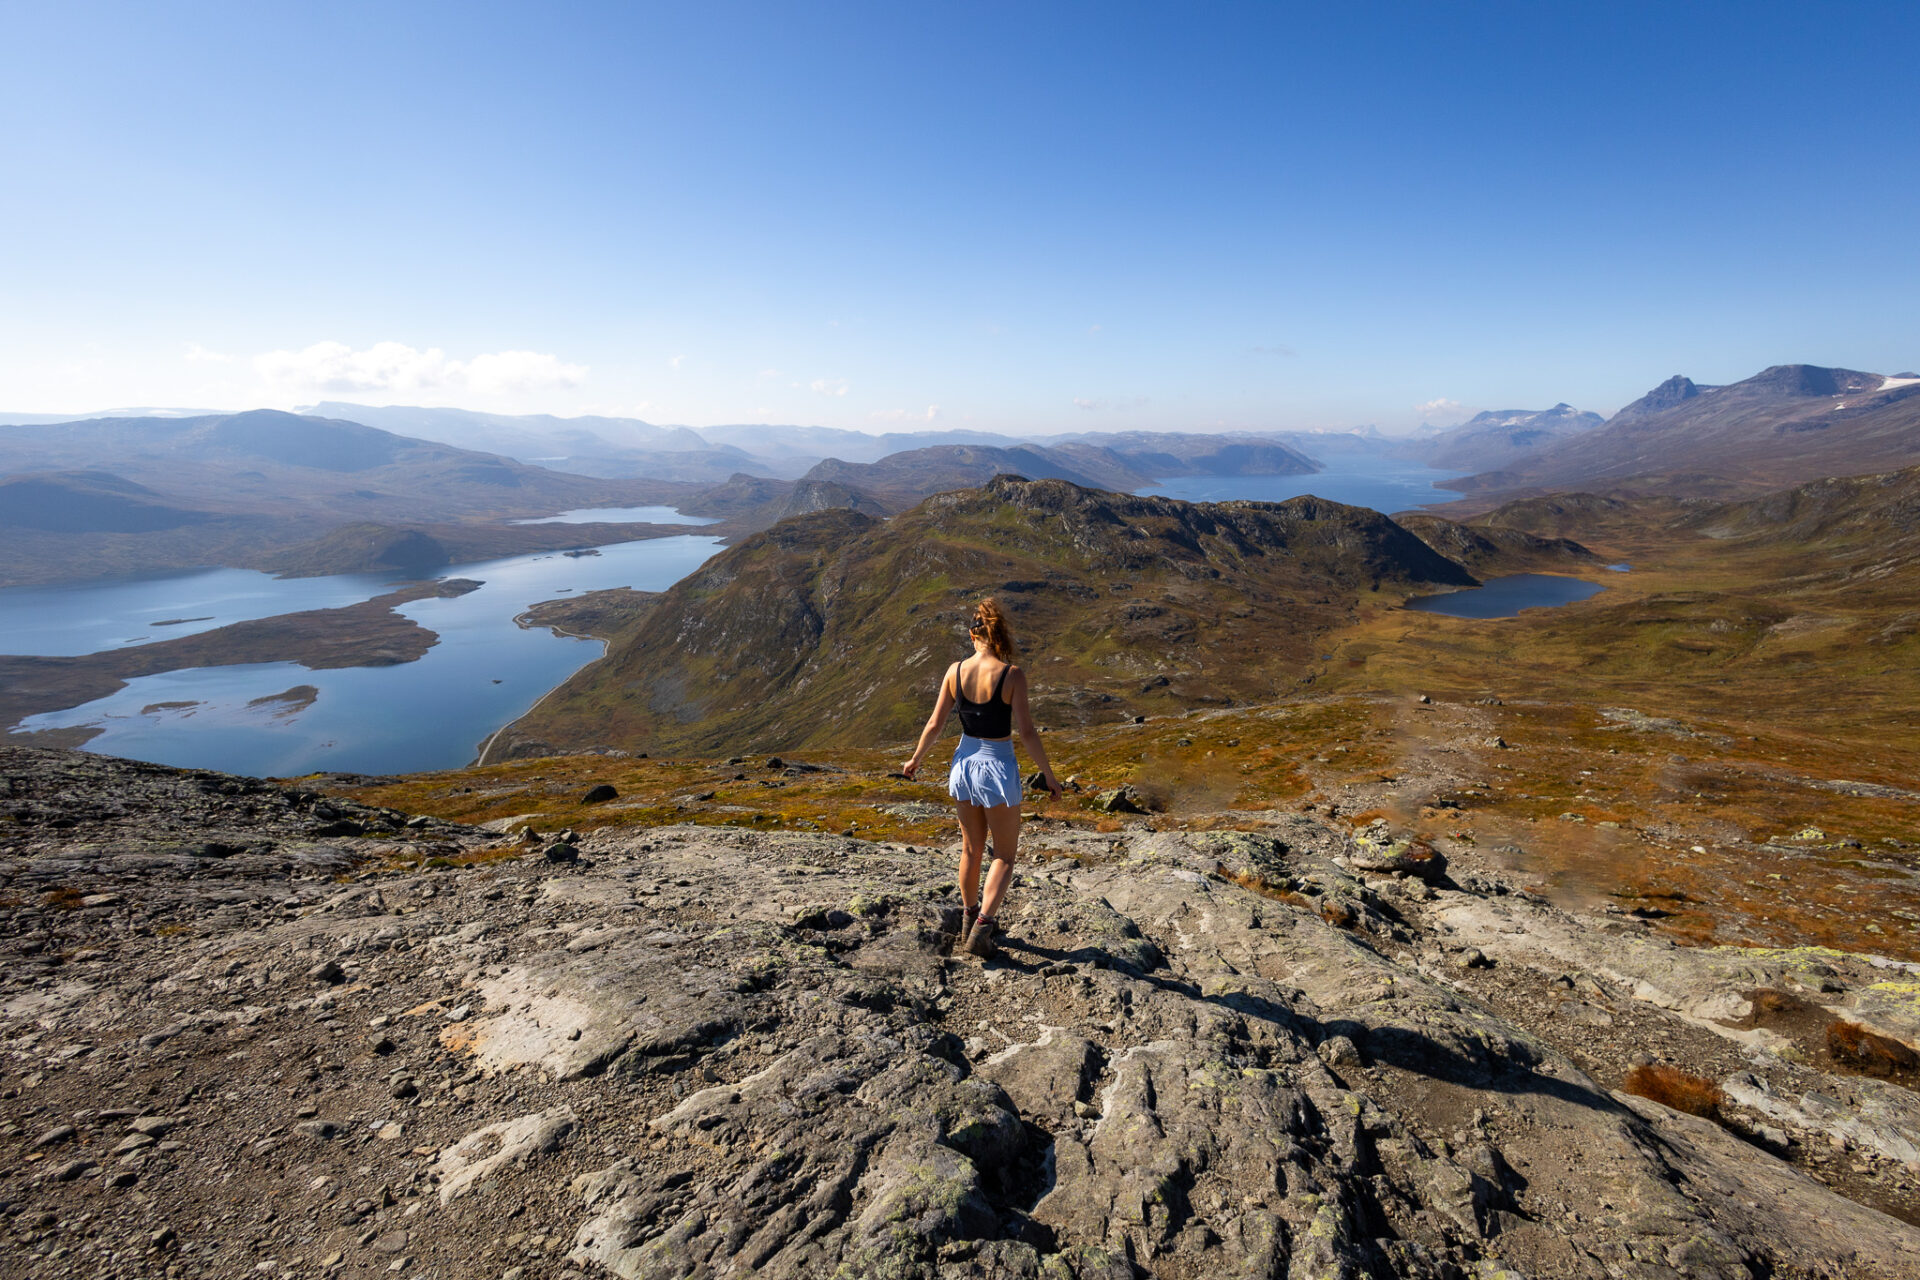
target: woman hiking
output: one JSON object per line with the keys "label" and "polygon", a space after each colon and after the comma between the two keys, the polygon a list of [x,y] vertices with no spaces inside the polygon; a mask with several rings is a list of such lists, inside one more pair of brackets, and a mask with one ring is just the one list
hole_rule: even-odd
{"label": "woman hiking", "polygon": [[[949,790],[957,802],[962,841],[958,877],[964,911],[961,935],[965,952],[985,959],[993,954],[996,915],[1012,876],[1021,820],[1021,781],[1011,737],[1016,728],[1049,793],[1057,800],[1062,792],[1030,716],[1026,675],[1012,663],[1017,655],[1010,629],[996,602],[988,597],[977,604],[969,631],[975,654],[953,665],[944,676],[931,716],[924,727],[914,754],[901,768],[906,777],[914,777],[951,711],[957,707],[963,731],[950,768]],[[993,855],[983,894],[980,888],[981,861],[990,836]]]}

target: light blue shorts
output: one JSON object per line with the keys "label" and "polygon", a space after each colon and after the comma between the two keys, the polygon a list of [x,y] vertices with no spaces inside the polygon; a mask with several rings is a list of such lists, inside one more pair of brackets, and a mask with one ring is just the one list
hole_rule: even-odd
{"label": "light blue shorts", "polygon": [[982,807],[1019,806],[1022,797],[1019,767],[1011,740],[985,740],[962,734],[950,769],[949,792],[958,801]]}

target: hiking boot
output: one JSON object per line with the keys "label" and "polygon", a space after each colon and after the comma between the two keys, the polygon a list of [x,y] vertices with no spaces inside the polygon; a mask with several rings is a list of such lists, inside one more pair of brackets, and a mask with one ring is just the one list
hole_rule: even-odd
{"label": "hiking boot", "polygon": [[969,954],[982,959],[988,959],[996,954],[997,950],[993,942],[996,926],[993,918],[982,918],[975,921],[966,938],[963,949]]}
{"label": "hiking boot", "polygon": [[942,909],[939,930],[939,952],[943,955],[951,955],[956,946],[961,945],[971,931],[977,917],[978,906],[966,908],[946,907]]}

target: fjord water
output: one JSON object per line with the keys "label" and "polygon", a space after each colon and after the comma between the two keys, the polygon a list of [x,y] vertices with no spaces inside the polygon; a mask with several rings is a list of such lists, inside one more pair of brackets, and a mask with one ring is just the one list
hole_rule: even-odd
{"label": "fjord water", "polygon": [[1388,514],[1427,505],[1458,500],[1460,494],[1437,487],[1437,483],[1466,473],[1432,468],[1417,463],[1349,453],[1325,456],[1322,472],[1300,475],[1210,475],[1177,477],[1137,491],[1142,494],[1198,502],[1241,500],[1274,502],[1309,494],[1344,504],[1367,507]]}
{"label": "fjord water", "polygon": [[566,523],[645,523],[700,526],[718,523],[718,519],[685,515],[672,507],[654,506],[578,509],[562,512],[554,516],[514,520],[509,523],[519,525]]}
{"label": "fjord water", "polygon": [[191,635],[238,622],[315,609],[337,608],[361,602],[390,589],[390,575],[363,574],[283,579],[252,570],[213,569],[175,575],[117,581],[0,589],[0,655],[77,656]]}
{"label": "fjord water", "polygon": [[1542,574],[1520,574],[1486,579],[1482,587],[1409,599],[1405,607],[1412,610],[1470,619],[1488,619],[1516,616],[1522,609],[1560,606],[1586,599],[1606,589],[1601,585],[1566,576]]}
{"label": "fjord water", "polygon": [[[595,557],[546,553],[449,567],[444,576],[481,580],[484,586],[461,597],[420,599],[397,610],[438,634],[440,640],[419,660],[394,666],[312,670],[290,662],[190,669],[137,678],[116,694],[73,708],[28,718],[20,729],[100,726],[87,749],[154,762],[259,775],[291,776],[321,770],[384,773],[459,767],[473,760],[479,743],[604,650],[602,642],[518,627],[512,619],[534,603],[612,586],[661,591],[692,571],[719,547],[715,537],[687,535],[604,546]],[[358,575],[351,579],[302,579],[285,584],[343,604],[366,599],[387,589],[387,580]],[[170,579],[170,617],[212,613],[211,606],[184,592],[200,575]],[[288,702],[247,705],[303,685],[319,691],[311,706],[290,711]],[[68,601],[72,618],[96,620],[102,610],[77,594]],[[272,614],[321,606],[297,602],[265,611]]]}

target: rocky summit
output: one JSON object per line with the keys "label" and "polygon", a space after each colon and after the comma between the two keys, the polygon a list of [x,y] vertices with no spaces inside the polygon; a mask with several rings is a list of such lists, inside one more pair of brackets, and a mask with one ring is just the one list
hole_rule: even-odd
{"label": "rocky summit", "polygon": [[[951,954],[953,850],[813,834],[682,827],[496,833],[244,779],[50,750],[10,749],[0,845],[5,1063],[0,1090],[0,1270],[15,1276],[854,1277],[1698,1277],[1900,1277],[1920,1274],[1920,1115],[1895,1049],[1920,1033],[1914,966],[1835,952],[1675,948],[1629,917],[1565,913],[1469,860],[1446,861],[1380,824],[1354,832],[1302,811],[1241,814],[1243,830],[1088,830],[1018,873],[1001,956],[984,964]],[[1815,1010],[1887,1049],[1884,1078],[1816,1069],[1779,1017]],[[1631,1094],[1595,1082],[1630,1056],[1641,1082]]]}

